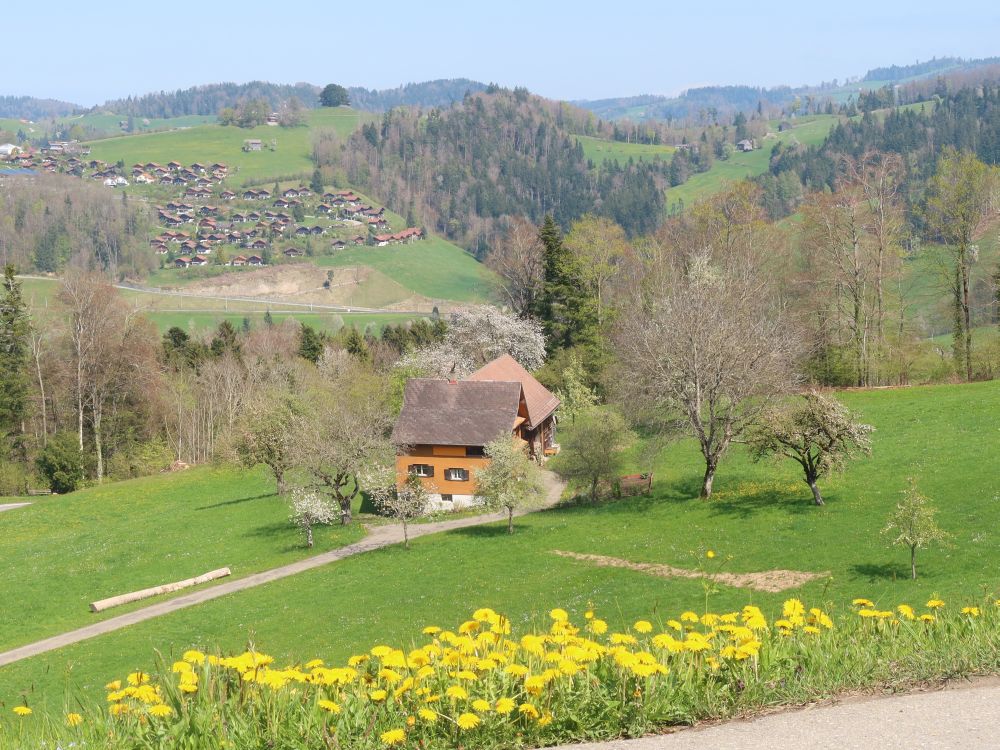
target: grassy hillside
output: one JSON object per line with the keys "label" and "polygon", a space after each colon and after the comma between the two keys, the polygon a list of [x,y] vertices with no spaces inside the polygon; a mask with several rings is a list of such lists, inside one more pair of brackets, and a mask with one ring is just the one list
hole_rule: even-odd
{"label": "grassy hillside", "polygon": [[[265,180],[284,175],[307,174],[314,168],[310,159],[313,132],[320,129],[332,129],[344,138],[373,115],[348,108],[323,108],[307,112],[307,125],[291,128],[262,126],[250,129],[212,124],[166,132],[125,136],[95,141],[90,144],[92,157],[112,163],[122,159],[128,167],[133,163],[153,161],[163,163],[175,160],[185,164],[196,162],[210,163],[220,161],[230,165],[230,184],[238,186],[247,181]],[[261,139],[265,144],[264,151],[248,153],[241,151],[244,139]],[[275,151],[268,148],[272,140],[276,141]]]}
{"label": "grassy hillside", "polygon": [[720,190],[727,183],[762,174],[768,169],[771,150],[776,143],[800,143],[806,145],[818,145],[824,140],[837,121],[837,117],[832,115],[818,115],[797,118],[793,129],[777,133],[777,122],[771,122],[773,136],[758,140],[760,148],[750,152],[738,152],[726,160],[716,160],[707,172],[692,175],[684,184],[666,190],[666,205],[669,210],[680,202],[687,206]]}
{"label": "grassy hillside", "polygon": [[408,245],[381,247],[360,247],[343,250],[331,257],[319,258],[314,260],[320,266],[350,266],[360,264],[370,266],[404,287],[431,299],[470,302],[483,302],[494,298],[494,276],[492,272],[467,252],[439,237],[429,237],[425,240]]}
{"label": "grassy hillside", "polygon": [[[791,591],[768,593],[720,585],[707,606],[719,612],[753,601],[772,613],[791,594],[841,613],[855,596],[870,597],[886,607],[902,602],[918,605],[937,595],[954,607],[976,600],[999,587],[994,562],[1000,554],[1000,539],[995,522],[1000,479],[994,469],[1000,382],[848,393],[841,397],[876,427],[873,457],[854,464],[844,476],[822,482],[829,505],[814,508],[807,488],[790,462],[754,464],[736,448],[720,468],[714,500],[697,500],[702,465],[695,444],[687,439],[673,444],[649,461],[637,450],[633,468],[655,470],[652,496],[550,511],[519,519],[512,538],[501,524],[418,539],[410,552],[398,547],[373,552],[0,669],[0,698],[9,702],[21,691],[33,686],[32,705],[62,708],[65,682],[100,700],[100,687],[110,676],[153,665],[153,648],[160,649],[168,661],[192,645],[228,650],[244,648],[249,639],[283,663],[319,656],[334,662],[379,642],[413,639],[424,624],[452,625],[480,605],[510,614],[517,626],[538,619],[552,606],[565,606],[577,619],[585,608],[595,606],[615,628],[634,619],[706,607],[706,593],[700,580],[655,577],[625,568],[600,567],[554,555],[555,550],[612,556],[634,562],[663,563],[689,569],[705,566],[705,549],[719,553],[711,565],[729,572],[762,572],[778,569],[818,573],[821,578]],[[940,508],[939,523],[955,536],[953,547],[919,553],[920,580],[909,581],[907,552],[888,547],[879,532],[911,475]],[[122,496],[115,510],[124,516],[132,497]],[[116,551],[129,542],[108,539],[105,548]],[[16,595],[23,598],[31,588],[24,585]]]}
{"label": "grassy hillside", "polygon": [[[3,559],[18,562],[0,569],[0,598],[16,605],[0,607],[0,651],[121,613],[124,607],[93,615],[87,607],[94,600],[194,576],[228,565],[236,578],[298,559],[309,553],[296,529],[288,521],[288,504],[274,494],[274,483],[262,469],[248,472],[235,468],[200,467],[181,472],[94,487],[61,497],[39,498],[33,505],[0,514]],[[317,541],[318,549],[332,549],[361,537],[360,527],[324,527]]]}
{"label": "grassy hillside", "polygon": [[669,159],[676,149],[668,145],[651,145],[607,140],[589,136],[574,136],[581,143],[586,158],[598,166],[606,161],[618,161],[622,163],[626,162],[631,158],[636,160],[660,158]]}
{"label": "grassy hillside", "polygon": [[[370,325],[377,332],[387,325],[403,323],[418,317],[411,313],[343,313],[327,310],[310,310],[304,307],[293,307],[277,302],[272,303],[227,301],[220,299],[170,296],[124,289],[118,292],[135,307],[142,310],[161,332],[175,326],[192,333],[215,329],[225,319],[238,328],[246,317],[254,327],[263,325],[265,312],[270,311],[274,323],[280,324],[289,318],[322,330],[334,332],[346,325],[365,331]],[[363,307],[375,307],[396,302],[410,292],[381,274],[374,274],[361,285],[354,304]],[[36,314],[44,315],[50,309],[59,285],[56,279],[22,279],[25,299]]]}

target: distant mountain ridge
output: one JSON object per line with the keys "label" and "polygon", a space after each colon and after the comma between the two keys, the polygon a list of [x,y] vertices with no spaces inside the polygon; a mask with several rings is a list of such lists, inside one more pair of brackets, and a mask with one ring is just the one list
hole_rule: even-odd
{"label": "distant mountain ridge", "polygon": [[[206,84],[179,90],[154,92],[140,96],[108,101],[94,109],[139,117],[162,118],[192,115],[215,115],[223,108],[236,106],[242,101],[264,99],[275,111],[294,96],[307,108],[320,107],[319,95],[322,87],[311,83],[279,84],[262,81],[254,81],[243,84],[229,83]],[[487,85],[470,79],[458,78],[405,84],[395,88],[378,90],[355,87],[348,88],[352,106],[367,111],[382,112],[398,106],[446,107],[462,100],[467,93],[476,93],[486,89]]]}
{"label": "distant mountain ridge", "polygon": [[707,86],[689,89],[674,97],[647,94],[635,96],[595,100],[580,100],[573,103],[594,113],[605,120],[686,120],[717,116],[727,118],[739,111],[747,113],[756,108],[782,107],[797,98],[816,97],[844,101],[850,96],[856,96],[866,83],[880,85],[920,79],[938,75],[959,73],[998,64],[1000,58],[965,59],[957,57],[944,57],[902,66],[898,65],[871,69],[861,78],[849,79],[841,83],[836,80],[815,85],[794,87],[783,85],[767,88],[747,85]]}

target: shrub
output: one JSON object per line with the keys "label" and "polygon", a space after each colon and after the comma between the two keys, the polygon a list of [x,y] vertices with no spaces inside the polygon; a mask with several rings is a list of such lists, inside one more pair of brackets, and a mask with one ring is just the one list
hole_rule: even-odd
{"label": "shrub", "polygon": [[79,448],[78,438],[74,433],[64,432],[52,436],[35,461],[41,476],[45,477],[52,492],[61,494],[73,491],[79,487],[84,478],[83,465],[83,455]]}

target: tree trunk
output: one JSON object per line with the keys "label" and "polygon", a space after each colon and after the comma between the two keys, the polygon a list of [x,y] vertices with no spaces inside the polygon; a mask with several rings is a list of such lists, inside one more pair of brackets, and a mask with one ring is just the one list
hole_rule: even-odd
{"label": "tree trunk", "polygon": [[508,505],[508,534],[514,534],[513,521],[513,507]]}
{"label": "tree trunk", "polygon": [[825,505],[824,501],[822,497],[821,493],[815,480],[809,480],[808,483],[813,495],[815,505],[820,506]]}
{"label": "tree trunk", "polygon": [[97,403],[95,395],[95,403],[92,407],[94,441],[96,457],[96,479],[99,484],[103,482],[104,468],[103,446],[102,433],[102,408]]}
{"label": "tree trunk", "polygon": [[305,528],[306,532],[307,542],[307,547],[311,549],[314,545],[313,530],[311,524],[307,524]]}
{"label": "tree trunk", "polygon": [[916,545],[911,545],[911,576],[912,580],[917,580],[917,572],[915,562]]}
{"label": "tree trunk", "polygon": [[711,497],[714,479],[714,475],[716,471],[717,465],[715,461],[707,461],[700,497],[707,500]]}
{"label": "tree trunk", "polygon": [[404,542],[404,547],[409,550],[408,523],[406,517],[402,521],[403,528]]}
{"label": "tree trunk", "polygon": [[339,503],[341,510],[341,524],[345,526],[350,524],[352,519],[351,498],[339,498]]}
{"label": "tree trunk", "polygon": [[592,502],[596,502],[597,498],[598,482],[598,478],[592,478],[591,491],[591,498]]}
{"label": "tree trunk", "polygon": [[284,470],[275,468],[273,471],[276,479],[277,495],[284,495],[286,490],[286,485],[284,473]]}
{"label": "tree trunk", "polygon": [[965,360],[967,381],[971,382],[973,378],[972,363],[972,338],[970,306],[969,271],[964,250],[963,250],[961,263],[962,307],[965,341]]}

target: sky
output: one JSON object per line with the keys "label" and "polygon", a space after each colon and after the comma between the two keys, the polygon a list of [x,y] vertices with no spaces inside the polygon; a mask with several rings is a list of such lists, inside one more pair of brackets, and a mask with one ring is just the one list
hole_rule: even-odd
{"label": "sky", "polygon": [[19,5],[15,16],[21,32],[0,35],[0,94],[57,98],[88,106],[114,98],[214,82],[259,80],[388,88],[409,82],[460,77],[526,88],[553,99],[595,99],[648,93],[673,95],[688,87],[708,84],[799,85],[863,75],[869,68],[946,56],[971,58],[1000,56],[1000,4],[997,0],[797,2],[793,3],[602,1],[412,2],[338,2],[334,0],[244,1],[98,2],[87,4],[51,0],[44,5],[44,24],[33,23],[31,5]]}

